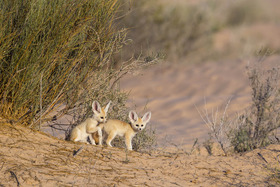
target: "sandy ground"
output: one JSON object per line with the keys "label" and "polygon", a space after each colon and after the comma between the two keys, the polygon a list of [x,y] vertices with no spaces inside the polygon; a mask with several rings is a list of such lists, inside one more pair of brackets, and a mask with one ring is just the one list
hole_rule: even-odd
{"label": "sandy ground", "polygon": [[[148,153],[127,152],[123,149],[101,147],[64,141],[23,127],[8,125],[2,123],[0,126],[0,186],[234,186],[261,186],[276,185],[276,179],[272,178],[275,168],[280,168],[278,160],[280,147],[279,145],[272,145],[262,149],[258,149],[240,156],[236,155],[226,157],[219,154],[208,156],[203,149],[199,150],[195,150],[192,154],[182,150],[155,150]],[[82,147],[81,151],[74,157],[72,152]]]}

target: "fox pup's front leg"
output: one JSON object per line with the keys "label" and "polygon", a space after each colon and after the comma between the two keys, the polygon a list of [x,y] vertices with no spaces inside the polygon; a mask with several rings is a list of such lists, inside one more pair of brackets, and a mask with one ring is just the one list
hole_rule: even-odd
{"label": "fox pup's front leg", "polygon": [[128,150],[132,150],[132,140],[133,136],[129,135],[127,135],[126,134],[125,139],[126,146]]}
{"label": "fox pup's front leg", "polygon": [[98,127],[97,126],[97,130],[93,132],[97,132],[97,134],[93,133],[90,133],[89,131],[90,136],[89,134],[90,141],[91,141],[93,145],[97,145],[96,144],[95,138],[97,138],[97,141],[98,145],[102,145],[102,135],[103,137],[102,133],[102,129]]}
{"label": "fox pup's front leg", "polygon": [[[98,145],[101,145],[102,147],[102,129],[100,127],[96,127],[98,128],[97,135],[98,133]],[[92,137],[92,136],[91,135],[91,137]]]}
{"label": "fox pup's front leg", "polygon": [[96,145],[95,141],[92,137],[92,134],[91,134],[88,136],[92,145]]}
{"label": "fox pup's front leg", "polygon": [[92,138],[93,133],[97,132],[99,137],[99,142],[98,142],[100,146],[102,143],[100,140],[101,139],[102,141],[102,131],[100,127],[96,127],[91,125],[89,125],[86,127],[86,131],[89,135],[89,138],[91,142],[91,144],[96,145],[96,143],[93,137]]}

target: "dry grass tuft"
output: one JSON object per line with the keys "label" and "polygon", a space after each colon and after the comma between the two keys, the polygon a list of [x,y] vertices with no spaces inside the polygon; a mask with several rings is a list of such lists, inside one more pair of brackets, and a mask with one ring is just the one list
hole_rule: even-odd
{"label": "dry grass tuft", "polygon": [[228,134],[231,127],[232,121],[229,120],[227,113],[228,108],[231,100],[229,100],[226,105],[223,111],[221,113],[218,108],[214,112],[213,110],[209,113],[206,106],[207,104],[205,100],[205,107],[203,112],[202,112],[198,110],[199,113],[201,117],[209,129],[210,129],[209,138],[208,140],[204,142],[204,146],[207,150],[210,155],[212,155],[213,143],[211,136],[212,137],[218,142],[225,155],[227,155],[229,145],[228,138]]}

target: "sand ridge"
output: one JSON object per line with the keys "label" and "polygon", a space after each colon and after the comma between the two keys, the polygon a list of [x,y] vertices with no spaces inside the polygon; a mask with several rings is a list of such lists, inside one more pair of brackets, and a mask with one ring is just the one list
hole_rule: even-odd
{"label": "sand ridge", "polygon": [[[0,185],[7,186],[77,186],[85,185],[90,186],[230,186],[234,185],[245,186],[264,186],[277,184],[271,178],[271,168],[280,167],[277,158],[280,149],[279,145],[272,145],[263,149],[259,149],[245,154],[241,156],[235,155],[226,157],[220,154],[212,156],[207,155],[203,150],[195,151],[191,154],[183,150],[152,150],[146,153],[133,152],[128,152],[124,149],[102,147],[78,143],[67,142],[24,127],[0,124],[0,173]],[[82,150],[74,157],[72,152],[82,147]],[[265,158],[266,162],[259,157],[258,152]]]}

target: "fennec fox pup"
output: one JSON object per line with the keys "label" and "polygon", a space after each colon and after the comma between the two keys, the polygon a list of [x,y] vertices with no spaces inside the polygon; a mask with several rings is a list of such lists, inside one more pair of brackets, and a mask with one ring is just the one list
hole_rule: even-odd
{"label": "fennec fox pup", "polygon": [[132,150],[132,139],[138,132],[143,130],[148,122],[150,121],[151,117],[151,112],[149,112],[145,113],[143,117],[139,118],[135,111],[131,111],[130,110],[129,115],[130,124],[127,123],[119,120],[108,120],[106,123],[102,124],[104,130],[107,135],[106,144],[111,147],[112,147],[111,142],[116,136],[116,135],[125,137],[125,140],[126,146],[128,150]]}
{"label": "fennec fox pup", "polygon": [[101,108],[100,104],[96,101],[95,100],[92,104],[92,108],[93,112],[94,113],[93,118],[89,118],[87,119],[83,122],[75,127],[74,128],[71,133],[70,138],[70,140],[76,142],[78,141],[88,143],[87,140],[88,136],[90,138],[91,144],[96,145],[94,139],[92,138],[92,134],[96,132],[98,133],[98,140],[99,138],[98,144],[101,145],[102,145],[102,128],[100,127],[100,123],[105,123],[108,110],[111,103],[111,101],[107,104],[105,108]]}

